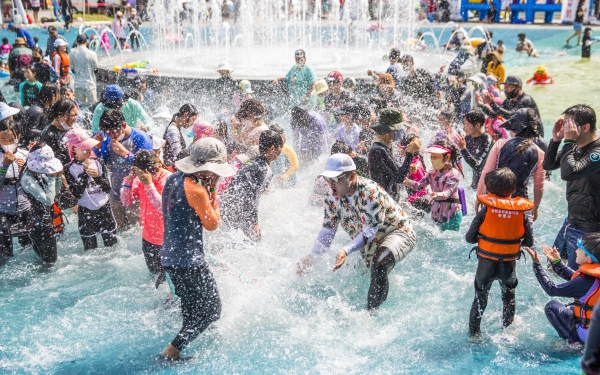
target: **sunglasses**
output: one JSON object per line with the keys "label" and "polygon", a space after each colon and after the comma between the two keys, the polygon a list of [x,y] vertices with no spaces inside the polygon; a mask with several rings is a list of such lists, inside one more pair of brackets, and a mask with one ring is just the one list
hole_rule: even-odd
{"label": "sunglasses", "polygon": [[347,174],[343,173],[335,177],[324,177],[324,179],[328,182],[333,182],[337,183],[341,177],[345,176]]}

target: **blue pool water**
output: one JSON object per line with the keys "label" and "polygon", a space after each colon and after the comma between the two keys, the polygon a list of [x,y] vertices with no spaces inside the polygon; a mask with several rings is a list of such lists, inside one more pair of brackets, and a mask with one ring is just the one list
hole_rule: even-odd
{"label": "blue pool water", "polygon": [[[369,275],[356,254],[349,257],[346,267],[332,273],[334,252],[349,239],[340,230],[330,251],[306,278],[295,275],[296,261],[309,252],[322,222],[322,209],[306,206],[314,178],[323,166],[323,160],[301,171],[296,188],[272,192],[262,197],[259,218],[264,240],[258,245],[248,244],[239,233],[220,231],[206,234],[207,249],[223,303],[222,318],[191,344],[184,354],[194,357],[189,363],[166,367],[153,360],[180,328],[181,318],[177,306],[164,305],[168,287],[155,289],[141,253],[141,230],[133,229],[120,234],[120,243],[113,248],[84,252],[77,232],[76,217],[70,214],[66,237],[59,243],[59,260],[54,268],[43,272],[33,251],[15,250],[16,256],[0,270],[0,373],[81,374],[131,374],[146,373],[169,374],[266,374],[366,374],[428,373],[435,374],[554,374],[578,373],[580,353],[571,353],[546,320],[542,307],[550,300],[539,287],[531,269],[531,260],[518,262],[517,315],[514,324],[504,333],[501,328],[501,301],[497,284],[491,290],[490,301],[482,323],[483,337],[480,343],[469,342],[467,323],[472,297],[476,259],[467,259],[471,247],[464,242],[464,235],[474,215],[472,211],[465,217],[459,233],[438,232],[428,218],[415,224],[419,239],[413,252],[391,272],[389,298],[373,316],[365,311]],[[548,136],[551,124],[566,106],[583,100],[599,108],[599,84],[588,79],[599,67],[593,63],[583,64],[574,56],[531,60],[509,53],[507,68],[524,77],[543,61],[558,81],[553,87],[527,88],[538,101]],[[535,230],[537,240],[550,245],[566,214],[565,186],[556,172],[547,186]],[[466,189],[471,208],[475,193]],[[465,182],[472,176],[467,167]],[[574,82],[586,83],[582,88]]]}

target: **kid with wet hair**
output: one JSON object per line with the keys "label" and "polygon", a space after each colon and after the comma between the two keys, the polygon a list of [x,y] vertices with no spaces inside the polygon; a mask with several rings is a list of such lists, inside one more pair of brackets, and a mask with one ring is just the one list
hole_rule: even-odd
{"label": "kid with wet hair", "polygon": [[515,271],[516,261],[521,256],[521,246],[533,246],[533,240],[532,217],[525,212],[532,209],[533,204],[530,200],[520,197],[511,198],[517,187],[517,177],[508,167],[492,170],[483,178],[488,193],[478,196],[478,200],[483,206],[474,219],[466,235],[466,241],[473,244],[478,243],[475,248],[478,259],[478,264],[474,282],[475,290],[475,297],[470,311],[469,328],[470,335],[474,336],[480,334],[480,323],[488,302],[488,294],[494,280],[498,280],[501,286],[503,307],[502,327],[507,327],[513,322],[515,311],[515,292],[518,282]]}
{"label": "kid with wet hair", "polygon": [[571,343],[585,343],[592,316],[592,312],[600,297],[600,233],[588,233],[577,240],[576,261],[579,266],[578,270],[573,270],[563,263],[559,252],[556,247],[552,248],[546,245],[542,245],[543,251],[556,274],[567,282],[557,285],[547,276],[541,263],[537,251],[526,248],[533,261],[533,270],[541,286],[550,297],[561,297],[574,298],[574,303],[566,305],[556,300],[549,301],[545,307],[545,315],[560,337]]}
{"label": "kid with wet hair", "polygon": [[23,69],[24,76],[26,80],[21,83],[19,87],[20,101],[21,105],[26,106],[30,106],[34,103],[38,101],[38,96],[41,89],[43,85],[36,79],[36,68],[32,66],[28,66]]}
{"label": "kid with wet hair", "polygon": [[163,136],[163,138],[166,142],[164,149],[163,158],[166,166],[173,166],[176,161],[187,156],[189,151],[186,150],[185,138],[183,137],[182,128],[188,128],[194,124],[198,116],[198,110],[191,104],[186,102],[173,116],[170,123],[167,127]]}
{"label": "kid with wet hair", "polygon": [[101,235],[105,248],[117,244],[117,239],[114,234],[117,228],[109,200],[109,194],[111,190],[107,169],[103,162],[93,156],[93,148],[98,145],[99,141],[88,136],[83,129],[72,129],[65,134],[66,144],[68,149],[71,162],[65,165],[65,176],[71,192],[78,200],[78,226],[85,250],[90,250],[98,247],[97,236]]}
{"label": "kid with wet hair", "polygon": [[404,184],[412,189],[417,191],[423,189],[429,185],[432,191],[429,197],[431,204],[431,216],[434,221],[442,231],[449,230],[458,231],[463,217],[461,200],[459,194],[459,186],[462,175],[462,169],[458,163],[458,149],[454,145],[444,141],[438,141],[431,146],[425,151],[430,154],[433,168],[418,182],[405,179]]}
{"label": "kid with wet hair", "polygon": [[286,138],[284,130],[280,125],[274,124],[269,126],[270,130],[278,134],[282,137],[283,145],[281,154],[279,156],[271,165],[275,179],[276,185],[283,187],[290,187],[296,184],[297,180],[297,172],[299,168],[299,163],[297,155],[293,148],[286,143]]}
{"label": "kid with wet hair", "polygon": [[168,171],[155,153],[147,150],[140,150],[134,157],[131,173],[123,179],[120,198],[124,206],[130,206],[139,200],[140,208],[140,221],[142,228],[142,248],[147,267],[150,272],[157,275],[163,273],[160,257],[160,251],[162,247],[164,236],[162,202],[162,194],[166,181],[173,174]]}

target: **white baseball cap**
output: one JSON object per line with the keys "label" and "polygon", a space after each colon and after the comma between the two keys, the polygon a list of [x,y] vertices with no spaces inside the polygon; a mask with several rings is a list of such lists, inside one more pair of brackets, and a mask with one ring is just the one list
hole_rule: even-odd
{"label": "white baseball cap", "polygon": [[57,38],[54,43],[54,45],[55,47],[66,46],[68,45],[66,41],[65,40],[61,38]]}
{"label": "white baseball cap", "polygon": [[3,102],[0,102],[0,121],[3,120],[20,112],[19,109],[12,107],[7,104]]}
{"label": "white baseball cap", "polygon": [[356,170],[356,166],[351,157],[346,154],[341,153],[337,153],[330,156],[327,160],[325,170],[319,175],[327,178],[331,178],[339,176],[343,173]]}

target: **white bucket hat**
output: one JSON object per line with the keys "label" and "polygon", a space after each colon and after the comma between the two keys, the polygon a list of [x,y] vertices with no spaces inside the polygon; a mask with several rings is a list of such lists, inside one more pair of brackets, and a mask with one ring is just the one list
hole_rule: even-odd
{"label": "white bucket hat", "polygon": [[229,71],[227,72],[232,73],[234,70],[226,63],[220,63],[218,67],[217,72],[220,71]]}
{"label": "white bucket hat", "polygon": [[29,154],[27,160],[27,167],[32,171],[37,173],[48,174],[56,173],[62,170],[63,166],[61,162],[56,158],[52,150],[49,145],[44,145],[44,146],[30,153]]}
{"label": "white bucket hat", "polygon": [[7,104],[3,102],[0,102],[0,121],[3,120],[20,112],[19,109],[12,107]]}
{"label": "white bucket hat", "polygon": [[202,171],[207,171],[212,172],[222,177],[228,177],[232,176],[236,173],[227,162],[227,153],[225,145],[220,141],[214,138],[202,138],[193,143],[190,149],[190,156],[179,160],[175,162],[176,168],[186,174],[190,174]]}
{"label": "white bucket hat", "polygon": [[330,156],[327,160],[325,170],[319,175],[327,178],[331,178],[339,176],[343,173],[356,170],[355,164],[351,157],[345,154],[339,153]]}

